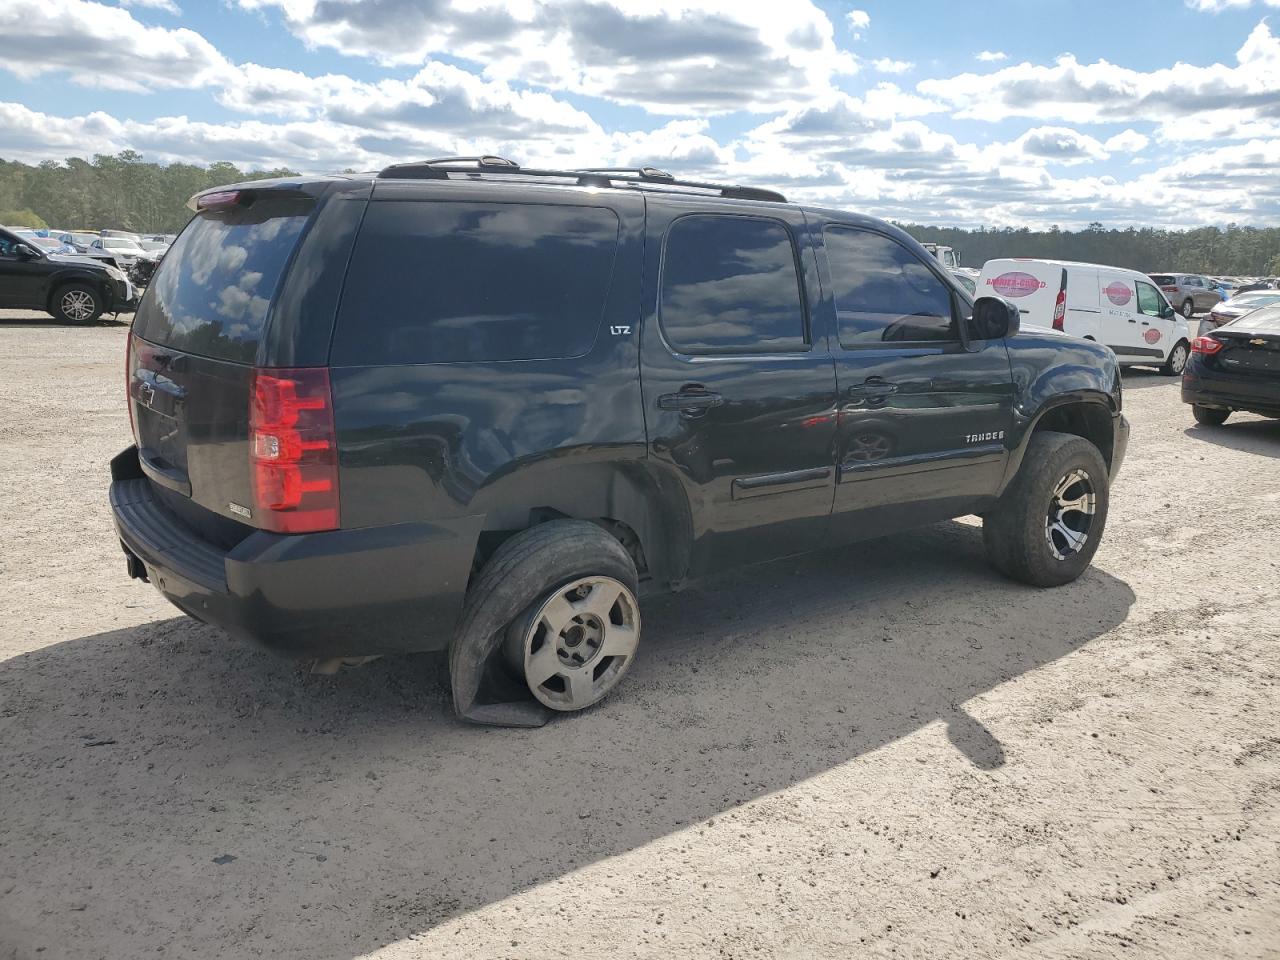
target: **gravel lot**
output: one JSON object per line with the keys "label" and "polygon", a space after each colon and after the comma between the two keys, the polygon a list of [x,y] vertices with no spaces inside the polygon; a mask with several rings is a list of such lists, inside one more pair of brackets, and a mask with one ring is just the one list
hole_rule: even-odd
{"label": "gravel lot", "polygon": [[1280,423],[1239,415],[1222,429],[1195,428],[1174,381],[1139,371],[1126,376],[1133,437],[1096,567],[1074,585],[1044,593],[1005,582],[983,565],[979,529],[966,521],[744,572],[645,606],[645,650],[627,682],[596,711],[534,731],[483,730],[453,720],[440,657],[389,659],[334,677],[315,677],[181,617],[149,587],[128,580],[106,509],[107,459],[128,442],[122,375],[125,325],[66,328],[39,320],[0,320],[0,477],[3,481],[0,625],[0,958],[483,957],[1093,957],[1167,958],[1280,957]]}

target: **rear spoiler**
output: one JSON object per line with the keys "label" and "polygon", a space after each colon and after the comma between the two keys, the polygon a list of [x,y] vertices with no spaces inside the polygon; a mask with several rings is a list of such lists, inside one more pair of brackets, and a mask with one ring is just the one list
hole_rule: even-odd
{"label": "rear spoiler", "polygon": [[248,206],[257,195],[268,192],[273,194],[294,193],[299,196],[314,197],[314,193],[306,189],[308,182],[290,178],[275,178],[216,187],[192,195],[186,203],[187,208],[194,212],[210,209],[224,208],[237,205]]}

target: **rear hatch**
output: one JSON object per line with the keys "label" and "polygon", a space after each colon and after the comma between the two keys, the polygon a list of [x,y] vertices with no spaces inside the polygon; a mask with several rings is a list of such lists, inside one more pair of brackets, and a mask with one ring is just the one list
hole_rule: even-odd
{"label": "rear hatch", "polygon": [[167,252],[137,310],[130,343],[127,378],[130,411],[142,468],[167,506],[208,538],[229,547],[255,526],[250,443],[250,401],[257,362],[270,322],[272,304],[293,253],[315,209],[315,200],[293,192],[225,193],[222,206],[200,211]]}

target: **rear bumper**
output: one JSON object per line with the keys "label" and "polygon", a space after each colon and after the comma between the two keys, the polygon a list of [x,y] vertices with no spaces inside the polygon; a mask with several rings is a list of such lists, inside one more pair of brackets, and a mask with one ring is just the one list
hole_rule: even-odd
{"label": "rear bumper", "polygon": [[130,448],[113,460],[110,499],[114,521],[131,576],[147,579],[172,603],[195,618],[291,657],[357,656],[440,649],[448,645],[463,601],[481,518],[442,523],[412,523],[302,535],[279,535],[257,530],[228,551],[203,540],[162,505],[138,467],[136,448]]}
{"label": "rear bumper", "polygon": [[1206,369],[1201,363],[1194,361],[1187,368],[1183,377],[1181,394],[1183,402],[1206,407],[1239,410],[1280,417],[1280,377],[1229,375]]}

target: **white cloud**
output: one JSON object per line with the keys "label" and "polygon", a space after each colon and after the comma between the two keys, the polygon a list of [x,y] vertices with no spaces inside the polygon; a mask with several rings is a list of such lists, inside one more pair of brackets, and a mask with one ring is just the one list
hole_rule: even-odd
{"label": "white cloud", "polygon": [[1132,129],[1126,130],[1107,139],[1104,144],[1106,150],[1113,153],[1138,153],[1145,149],[1150,143],[1150,138]]}
{"label": "white cloud", "polygon": [[498,0],[384,0],[374,5],[318,0],[237,0],[244,9],[280,8],[289,29],[306,42],[394,65],[419,64],[441,53],[479,65],[486,78],[599,97],[669,115],[710,115],[744,110],[766,112],[785,108],[831,90],[836,76],[857,72],[856,59],[836,46],[832,21],[810,0],[791,0],[782,19],[775,4],[759,0],[648,0],[524,0],[514,3]]}
{"label": "white cloud", "polygon": [[850,11],[846,16],[849,26],[855,40],[862,38],[862,31],[866,30],[870,24],[870,16],[868,12],[860,9],[855,9]]}
{"label": "white cloud", "polygon": [[924,80],[917,87],[922,94],[952,104],[958,117],[994,121],[1017,117],[1061,120],[1073,123],[1107,123],[1160,122],[1160,139],[1183,142],[1192,137],[1238,137],[1280,131],[1280,41],[1264,21],[1256,26],[1236,54],[1236,65],[1215,64],[1204,67],[1179,62],[1168,68],[1142,72],[1101,60],[1085,65],[1068,53],[1049,66],[1022,63],[985,74],[969,73],[949,78]]}
{"label": "white cloud", "polygon": [[78,0],[10,0],[0,5],[0,66],[27,77],[56,73],[83,85],[138,92],[159,88],[207,86],[228,75],[230,64],[203,36],[189,29],[172,29],[142,25],[126,9]]}
{"label": "white cloud", "polygon": [[1280,0],[1186,0],[1188,7],[1201,12],[1219,12],[1229,9],[1241,9],[1250,7],[1256,3],[1261,6],[1276,8],[1280,8]]}
{"label": "white cloud", "polygon": [[976,59],[983,62],[996,62],[1006,60],[1008,55],[1001,51],[993,51],[985,50],[980,52],[976,55]]}
{"label": "white cloud", "polygon": [[173,0],[117,0],[119,5],[127,7],[135,6],[156,9],[175,15],[181,15],[181,10]]}
{"label": "white cloud", "polygon": [[915,64],[909,61],[895,60],[887,58],[882,58],[872,61],[872,66],[877,72],[896,75],[908,72],[915,68]]}

